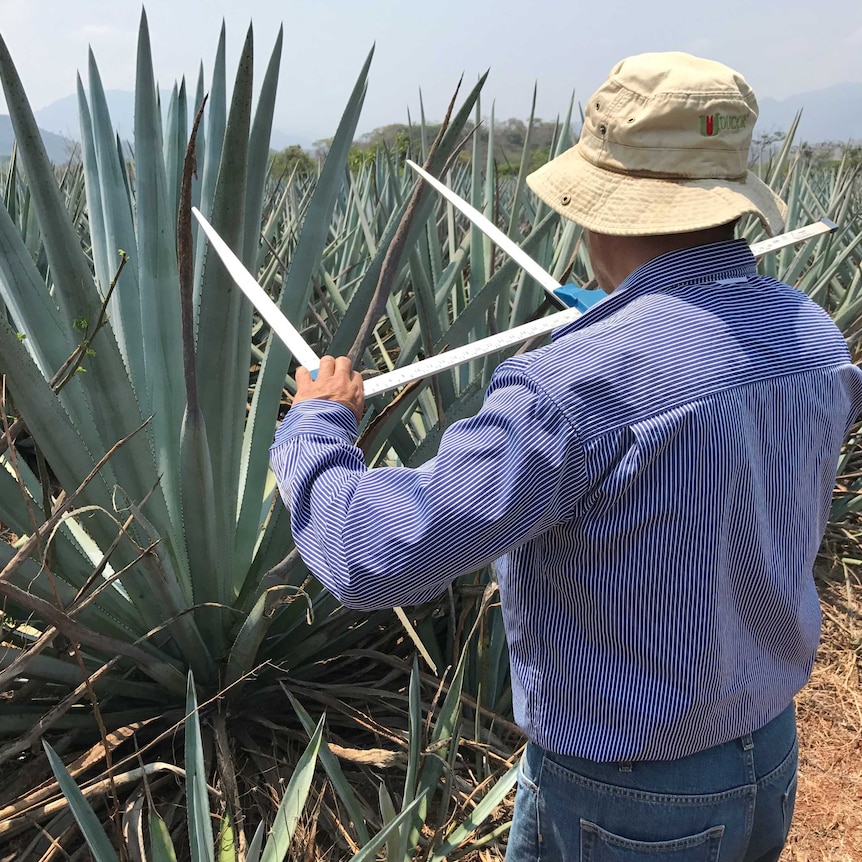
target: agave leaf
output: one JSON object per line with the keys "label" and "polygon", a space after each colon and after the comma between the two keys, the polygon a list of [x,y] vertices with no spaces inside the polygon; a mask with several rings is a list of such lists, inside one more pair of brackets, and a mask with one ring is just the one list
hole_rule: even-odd
{"label": "agave leaf", "polygon": [[[105,218],[99,182],[98,162],[93,130],[93,123],[88,100],[83,82],[79,73],[76,78],[77,95],[81,141],[82,162],[88,222],[90,237],[102,238],[105,233]],[[107,289],[113,274],[112,270],[113,254],[110,261],[107,254],[107,244],[101,241],[95,243],[91,242],[91,253],[97,282]]]}
{"label": "agave leaf", "polygon": [[[203,63],[200,62],[194,100],[192,107],[195,116],[206,99],[204,83]],[[193,179],[192,196],[193,203],[202,211],[201,198],[201,180],[203,171],[198,171]],[[197,147],[201,153],[206,153],[206,137],[205,124],[201,123],[197,136]],[[180,162],[179,169],[181,177],[183,153],[179,153]]]}
{"label": "agave leaf", "polygon": [[518,774],[518,765],[517,763],[504,774],[484,796],[481,801],[470,813],[465,820],[448,835],[444,841],[435,851],[430,862],[444,862],[471,834],[479,828],[505,798],[516,783]]}
{"label": "agave leaf", "polygon": [[457,740],[454,738],[460,715],[460,700],[463,687],[465,666],[470,647],[469,638],[464,646],[447,693],[432,731],[430,743],[438,745],[435,755],[426,757],[419,776],[418,787],[429,792],[417,810],[417,817],[413,819],[412,844],[418,841],[421,826],[426,817],[431,796],[438,787],[443,771],[446,758],[457,750]]}
{"label": "agave leaf", "polygon": [[260,246],[260,215],[264,201],[264,190],[268,174],[271,137],[283,40],[283,27],[280,27],[261,86],[250,134],[248,152],[248,174],[245,201],[246,222],[241,257],[247,267],[256,273]]}
{"label": "agave leaf", "polygon": [[[247,572],[244,585],[234,605],[245,614],[249,612],[264,590],[282,583],[291,583],[297,586],[306,579],[308,572],[298,554],[293,554],[293,538],[290,528],[290,515],[284,505],[275,500],[252,563]],[[269,583],[270,573],[274,570],[278,571],[278,580]],[[284,560],[290,560],[290,571],[283,571]]]}
{"label": "agave leaf", "polygon": [[7,168],[3,197],[5,206],[11,219],[15,221],[17,217],[18,206],[17,181],[17,146],[13,140],[12,150]]}
{"label": "agave leaf", "polygon": [[[220,524],[216,521],[215,507],[209,504],[215,497],[215,486],[206,427],[201,412],[187,409],[183,417],[180,438],[181,483],[183,491],[185,535],[189,551],[194,602],[198,604],[215,600],[224,606],[226,582],[223,567],[218,566],[219,553],[224,541],[219,541]],[[220,623],[224,615],[221,609],[201,608],[197,615],[201,629],[210,642],[214,653],[220,654],[224,646],[224,630]]]}
{"label": "agave leaf", "polygon": [[245,583],[235,603],[235,607],[243,614],[247,614],[265,589],[285,583],[290,583],[296,586],[300,585],[308,576],[307,570],[293,547],[289,513],[284,505],[276,501],[269,516],[254,559],[245,579]]}
{"label": "agave leaf", "polygon": [[[478,227],[471,222],[469,227],[470,235],[470,262],[467,297],[471,298],[475,296],[487,280],[486,239]],[[481,212],[483,208],[482,167],[480,156],[480,134],[474,134],[472,141],[471,175],[469,187],[470,200],[474,208]],[[462,367],[457,370],[463,381],[474,375],[476,370],[475,361],[468,367]],[[481,128],[482,121],[481,108],[481,97],[477,95],[474,122],[476,129]],[[463,313],[464,304],[457,306],[457,318]],[[490,127],[487,134],[492,134]]]}
{"label": "agave leaf", "polygon": [[[0,315],[0,367],[4,368],[18,407],[32,433],[37,436],[42,450],[64,488],[69,492],[78,486],[81,478],[89,474],[96,462],[81,439],[76,428],[41,374],[25,348],[7,322],[5,315]],[[110,493],[105,479],[100,476],[85,491],[84,499],[110,508]]]}
{"label": "agave leaf", "polygon": [[[63,660],[49,655],[39,654],[28,655],[28,651],[9,646],[0,647],[0,667],[4,670],[19,660],[22,667],[26,666],[27,676],[56,683],[62,683],[74,688],[83,682],[84,677],[78,664],[70,660]],[[156,701],[163,699],[164,693],[158,686],[140,681],[130,681],[103,675],[94,685],[96,691],[104,691],[138,697],[143,697],[149,694]],[[92,675],[100,668],[89,660],[86,664],[87,675]]]}
{"label": "agave leaf", "polygon": [[[279,306],[290,320],[299,321],[308,302],[312,286],[312,277],[318,268],[329,231],[336,200],[344,181],[344,169],[361,110],[372,56],[370,52],[361,70],[314,191],[280,299]],[[246,572],[259,535],[260,502],[268,468],[267,452],[272,439],[282,389],[290,361],[290,354],[278,339],[270,337],[254,392],[243,442],[241,467],[242,501],[237,528],[236,572]]]}
{"label": "agave leaf", "polygon": [[804,291],[815,301],[828,310],[829,299],[828,294],[828,289],[831,279],[836,276],[847,261],[858,255],[858,246],[862,237],[855,243],[849,244],[835,256],[830,256],[828,267],[813,285],[807,277],[800,280],[798,288]]}
{"label": "agave leaf", "polygon": [[496,612],[490,615],[489,623],[490,635],[485,650],[485,659],[486,667],[483,676],[483,689],[486,693],[486,701],[489,707],[496,711],[502,711],[499,701],[508,691],[509,673],[509,658],[504,625],[501,613]]}
{"label": "agave leaf", "polygon": [[419,804],[423,802],[429,790],[425,789],[421,792],[420,796],[407,806],[391,821],[354,855],[348,862],[366,862],[376,858],[377,851],[390,840],[391,836],[403,827],[414,814]]}
{"label": "agave leaf", "polygon": [[115,852],[108,837],[97,816],[55,752],[47,742],[43,740],[43,745],[53,772],[62,791],[68,802],[96,862],[120,862]]}
{"label": "agave leaf", "polygon": [[56,306],[50,297],[42,279],[10,215],[4,207],[0,207],[0,296],[18,329],[26,339],[26,346],[36,361],[43,376],[49,379],[63,364],[71,354],[75,346],[63,324]]}
{"label": "agave leaf", "polygon": [[[196,359],[201,409],[206,426],[214,486],[220,489],[234,489],[237,484],[247,403],[252,307],[230,277],[217,255],[207,255],[201,288]],[[241,251],[245,214],[237,202],[245,200],[247,155],[252,94],[253,38],[249,28],[241,56],[233,93],[213,207],[212,225],[232,249]],[[237,495],[231,491],[209,498],[217,526],[218,553],[215,570],[207,575],[220,602],[229,603],[232,598],[232,567],[237,511]],[[256,220],[260,214],[249,214]]]}
{"label": "agave leaf", "polygon": [[[378,783],[378,800],[383,824],[386,826],[396,818],[397,814],[394,805],[383,780]],[[390,836],[387,842],[387,849],[386,854],[387,862],[393,862],[400,857],[397,857],[399,837],[398,833],[393,831]]]}
{"label": "agave leaf", "polygon": [[[416,798],[418,777],[421,753],[422,733],[422,715],[420,681],[418,663],[414,656],[411,672],[408,691],[408,718],[409,740],[407,770],[405,776],[402,809],[411,806]],[[398,859],[408,859],[408,845],[412,831],[410,821],[404,821],[401,829],[400,836]]]}
{"label": "agave leaf", "polygon": [[265,836],[264,823],[260,822],[249,844],[246,858],[246,862],[260,862],[260,858],[262,850],[263,842]]}
{"label": "agave leaf", "polygon": [[780,192],[782,178],[785,174],[785,167],[789,161],[793,152],[793,144],[803,112],[799,110],[794,117],[783,140],[782,147],[777,157],[770,162],[769,169],[766,179],[767,184],[775,191]]}
{"label": "agave leaf", "polygon": [[862,269],[857,268],[841,302],[834,314],[834,319],[837,326],[846,334],[852,325],[862,317]]}
{"label": "agave leaf", "polygon": [[179,370],[182,366],[182,337],[176,238],[176,200],[169,190],[176,178],[167,178],[162,157],[161,117],[159,112],[146,14],[142,12],[139,32],[135,97],[135,129],[137,196],[136,200],[139,298],[142,320],[143,356],[146,372],[146,398],[154,413],[152,438],[156,465],[160,475],[170,522],[158,526],[168,535],[181,576],[186,603],[191,604],[192,593],[182,526],[179,450],[179,436],[185,404],[185,392]]}
{"label": "agave leaf", "polygon": [[[201,136],[200,146],[203,157],[202,161],[203,167],[200,172],[200,188],[199,209],[212,224],[212,209],[219,172],[227,118],[226,97],[225,26],[222,20],[212,79],[207,101],[207,121],[205,129],[198,132]],[[194,305],[196,313],[199,308],[203,274],[206,243],[204,243],[202,229],[198,226],[195,233],[196,239],[196,254],[194,272]],[[202,72],[198,92],[203,93]],[[199,99],[195,106],[196,110],[200,108],[203,99]]]}
{"label": "agave leaf", "polygon": [[176,100],[172,95],[171,103],[164,131],[164,161],[167,184],[168,210],[175,219],[178,208],[184,155],[188,139],[188,103],[185,78],[183,78],[176,93]]}
{"label": "agave leaf", "polygon": [[177,862],[176,854],[167,824],[156,811],[152,811],[149,816],[150,850],[151,862]]}
{"label": "agave leaf", "polygon": [[[359,843],[364,846],[371,840],[365,822],[365,817],[358,799],[350,783],[345,777],[338,760],[332,753],[326,740],[322,738],[318,753],[321,762],[336,792],[343,803],[355,831]],[[312,719],[301,704],[290,692],[285,691],[296,713],[309,736],[313,736],[315,726]]]}
{"label": "agave leaf", "polygon": [[188,803],[188,827],[192,860],[196,862],[214,862],[213,832],[211,823],[199,715],[193,674],[189,672],[187,682],[185,733],[186,792]]}
{"label": "agave leaf", "polygon": [[261,862],[283,862],[289,849],[294,833],[308,796],[315,767],[318,751],[320,747],[325,716],[320,720],[309,744],[298,762],[278,809],[272,828],[261,858]]}
{"label": "agave leaf", "polygon": [[535,113],[537,93],[537,84],[534,84],[531,106],[525,134],[515,189],[512,198],[509,225],[507,234],[510,239],[516,240],[520,235],[519,220],[526,191],[526,176],[531,171],[530,158],[532,147],[532,142],[535,125]]}
{"label": "agave leaf", "polygon": [[[63,543],[57,550],[57,567],[61,572],[53,577],[35,560],[25,560],[16,571],[3,574],[12,584],[49,603],[55,603],[58,597],[63,607],[70,608],[74,603],[80,589],[89,579],[92,572],[92,566],[87,567],[79,549],[70,547],[68,543]],[[103,590],[96,599],[76,614],[76,619],[93,630],[122,641],[128,640],[129,632],[140,632],[146,630],[143,622],[132,605],[114,590]],[[12,547],[0,542],[0,570],[13,559],[15,552]]]}
{"label": "agave leaf", "polygon": [[109,268],[107,275],[108,280],[100,285],[102,294],[107,292],[113,273],[110,268],[122,249],[128,254],[133,264],[124,276],[122,287],[113,292],[110,302],[112,328],[126,363],[131,381],[141,395],[145,378],[143,351],[142,326],[137,267],[138,251],[132,218],[132,208],[124,172],[122,159],[118,157],[115,134],[111,121],[104,91],[95,58],[91,49],[89,56],[90,103],[93,135],[103,215],[103,235],[90,234],[93,247],[104,246],[102,256]]}
{"label": "agave leaf", "polygon": [[[433,255],[429,252],[430,247],[438,247],[439,242],[428,242],[428,234],[436,234],[435,220],[433,214],[429,217],[427,230],[422,232],[419,237],[418,247],[412,247],[409,253],[410,270],[416,302],[417,324],[414,330],[421,336],[423,349],[426,355],[431,355],[432,347],[442,338],[442,326],[449,321],[440,320],[446,315],[437,313],[432,259]],[[452,374],[444,374],[436,377],[433,382],[435,392],[439,392],[441,403],[447,403],[455,397],[455,392]],[[409,344],[410,358],[413,359],[413,347],[419,344],[419,338],[413,338],[411,345],[408,338],[398,338],[402,356],[401,362],[405,362],[404,347]],[[460,275],[460,267],[451,267],[445,271],[450,277],[449,289],[451,289],[451,280]]]}
{"label": "agave leaf", "polygon": [[133,501],[127,501],[127,506],[139,527],[147,537],[152,550],[144,556],[139,565],[126,575],[123,582],[130,595],[137,593],[139,597],[137,604],[143,607],[142,614],[150,627],[166,626],[171,633],[187,664],[200,680],[210,683],[216,675],[216,668],[209,645],[204,639],[194,618],[186,612],[188,605],[183,595],[181,583],[169,556],[160,546],[156,530]]}
{"label": "agave leaf", "polygon": [[260,646],[274,619],[277,608],[291,597],[299,601],[303,600],[303,596],[297,594],[297,588],[287,585],[282,585],[269,588],[261,595],[244,621],[231,648],[224,676],[224,687],[234,686],[253,670]]}

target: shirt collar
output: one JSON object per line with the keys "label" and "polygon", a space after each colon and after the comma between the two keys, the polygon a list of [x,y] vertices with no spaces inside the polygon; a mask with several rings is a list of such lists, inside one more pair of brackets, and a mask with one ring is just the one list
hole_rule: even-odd
{"label": "shirt collar", "polygon": [[742,239],[719,242],[670,252],[652,259],[633,271],[610,295],[593,306],[575,321],[553,332],[553,339],[586,327],[606,318],[641,296],[689,284],[701,283],[705,284],[757,276],[756,260],[747,243]]}

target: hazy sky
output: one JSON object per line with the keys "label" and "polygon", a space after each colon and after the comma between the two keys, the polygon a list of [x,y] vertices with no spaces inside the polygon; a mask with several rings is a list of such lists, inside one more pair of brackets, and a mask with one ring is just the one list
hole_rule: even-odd
{"label": "hazy sky", "polygon": [[[711,5],[700,0],[593,0],[589,2],[550,0],[435,0],[419,3],[390,0],[302,0],[150,0],[146,4],[158,80],[163,87],[186,75],[193,87],[201,59],[208,80],[222,19],[227,24],[228,72],[231,77],[249,23],[253,23],[259,75],[268,57],[280,24],[286,29],[275,125],[284,133],[322,137],[332,135],[364,58],[377,43],[359,133],[418,114],[420,89],[428,119],[439,120],[462,72],[468,85],[490,67],[490,77],[483,92],[482,111],[487,116],[493,100],[497,119],[528,116],[534,83],[538,86],[537,116],[549,120],[564,112],[573,93],[584,102],[620,58],[645,51],[682,50],[723,61],[744,74],[759,96],[783,97],[837,83],[862,81],[862,0],[832,0],[827,4],[802,0],[725,0]],[[133,89],[140,3],[115,0],[0,0],[0,31],[14,59],[34,109],[74,92],[76,70],[86,71],[88,45],[93,48],[106,89]]]}

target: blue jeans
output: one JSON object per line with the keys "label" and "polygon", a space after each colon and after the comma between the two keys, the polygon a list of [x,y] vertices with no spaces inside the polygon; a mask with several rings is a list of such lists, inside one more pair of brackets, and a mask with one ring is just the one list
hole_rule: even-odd
{"label": "blue jeans", "polygon": [[599,763],[576,757],[556,755],[530,742],[521,761],[513,822],[509,836],[505,862],[773,862],[778,859],[788,833],[795,800],[797,769],[796,715],[792,704],[780,716],[750,735],[674,761]]}

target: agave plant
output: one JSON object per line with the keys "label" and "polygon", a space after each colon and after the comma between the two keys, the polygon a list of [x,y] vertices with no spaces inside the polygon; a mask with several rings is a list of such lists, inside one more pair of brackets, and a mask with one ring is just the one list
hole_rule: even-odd
{"label": "agave plant", "polygon": [[[291,357],[263,328],[221,267],[187,226],[189,203],[196,204],[321,350],[355,353],[383,369],[486,332],[489,319],[505,327],[536,310],[527,298],[511,303],[512,292],[529,290],[510,263],[496,268],[484,244],[444,215],[442,246],[434,199],[413,194],[404,166],[381,158],[365,173],[350,177],[344,167],[362,105],[370,56],[359,76],[319,177],[307,185],[267,186],[268,147],[281,47],[279,35],[252,114],[252,31],[248,32],[228,106],[224,31],[217,50],[204,117],[193,139],[201,171],[183,170],[191,109],[205,101],[202,73],[191,100],[183,83],[174,88],[164,119],[158,100],[145,15],[139,33],[133,161],[113,131],[95,58],[90,56],[87,88],[79,81],[83,163],[59,178],[46,156],[7,46],[0,44],[0,74],[20,147],[5,179],[5,207],[0,208],[0,367],[4,375],[0,520],[4,635],[0,663],[0,762],[9,775],[0,818],[0,841],[33,854],[68,838],[73,812],[90,841],[90,824],[54,754],[50,764],[61,783],[36,787],[48,764],[32,753],[38,740],[51,740],[122,849],[140,826],[143,800],[150,806],[150,837],[167,829],[198,858],[210,858],[215,840],[197,782],[204,773],[221,794],[215,812],[239,858],[255,858],[247,823],[276,823],[280,786],[314,729],[310,713],[327,709],[330,741],[319,746],[331,790],[318,786],[312,824],[323,823],[337,858],[346,849],[372,857],[375,827],[386,830],[392,859],[455,852],[513,784],[512,743],[500,739],[516,729],[494,712],[506,686],[501,625],[486,595],[486,572],[452,596],[451,615],[428,609],[360,616],[342,608],[309,577],[292,547],[289,523],[268,470],[268,446],[291,379]],[[484,361],[370,408],[362,436],[370,461],[416,462],[431,455],[438,430],[477,403],[489,369]],[[185,759],[171,745],[190,717],[186,699],[188,674],[193,675],[204,722],[195,756],[189,820],[165,813],[178,800],[170,769],[153,768]],[[428,168],[439,171],[456,149],[479,98],[480,80],[426,154]],[[510,217],[531,225],[530,249],[547,248],[552,219],[516,211]],[[409,662],[417,644],[434,672],[420,674]],[[482,788],[478,795],[459,775],[470,766]],[[481,702],[464,694],[465,676],[481,687]],[[501,774],[507,778],[477,806],[481,793]],[[381,768],[404,778],[380,782],[374,771]],[[353,790],[359,777],[373,790]]]}

